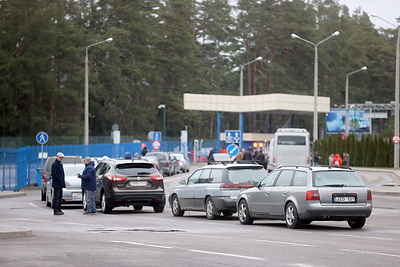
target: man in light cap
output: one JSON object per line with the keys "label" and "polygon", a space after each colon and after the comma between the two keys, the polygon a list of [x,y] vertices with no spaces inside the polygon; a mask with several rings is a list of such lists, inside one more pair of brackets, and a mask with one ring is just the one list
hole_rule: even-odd
{"label": "man in light cap", "polygon": [[96,174],[93,161],[92,163],[90,157],[85,157],[83,161],[86,166],[82,174],[78,174],[78,177],[82,179],[81,188],[84,191],[86,204],[86,209],[84,213],[83,212],[84,215],[88,214],[92,214],[96,213],[95,195],[96,185]]}
{"label": "man in light cap", "polygon": [[64,154],[60,152],[59,151],[56,155],[56,159],[53,163],[51,169],[52,184],[53,190],[53,205],[54,215],[61,215],[65,214],[61,211],[62,193],[63,193],[62,189],[66,187],[65,184],[65,175],[62,163],[63,157],[64,159]]}

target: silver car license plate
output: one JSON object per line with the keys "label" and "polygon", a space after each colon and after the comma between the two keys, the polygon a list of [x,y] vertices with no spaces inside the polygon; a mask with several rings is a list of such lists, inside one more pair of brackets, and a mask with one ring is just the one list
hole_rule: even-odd
{"label": "silver car license plate", "polygon": [[334,196],[333,198],[333,202],[336,203],[354,203],[356,202],[356,198],[353,196]]}

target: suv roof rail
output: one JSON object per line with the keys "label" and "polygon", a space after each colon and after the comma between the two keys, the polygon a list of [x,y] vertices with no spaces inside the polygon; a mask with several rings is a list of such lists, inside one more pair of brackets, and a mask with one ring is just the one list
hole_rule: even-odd
{"label": "suv roof rail", "polygon": [[348,166],[322,166],[325,167],[329,167],[331,169],[332,168],[347,169],[352,170],[352,168]]}
{"label": "suv roof rail", "polygon": [[233,163],[244,164],[259,164],[254,160],[236,160],[232,161]]}

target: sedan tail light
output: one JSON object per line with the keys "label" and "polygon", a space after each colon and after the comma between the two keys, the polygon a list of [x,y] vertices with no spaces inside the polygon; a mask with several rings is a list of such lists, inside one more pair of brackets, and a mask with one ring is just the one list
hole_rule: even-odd
{"label": "sedan tail light", "polygon": [[306,192],[306,200],[320,200],[320,195],[318,190],[310,190]]}
{"label": "sedan tail light", "polygon": [[112,182],[122,182],[127,180],[127,178],[126,177],[118,176],[110,175],[105,176]]}
{"label": "sedan tail light", "polygon": [[368,201],[372,201],[372,191],[371,190],[367,190],[367,199]]}
{"label": "sedan tail light", "polygon": [[158,176],[154,176],[150,177],[150,180],[155,181],[163,181],[163,176],[161,175],[156,175]]}

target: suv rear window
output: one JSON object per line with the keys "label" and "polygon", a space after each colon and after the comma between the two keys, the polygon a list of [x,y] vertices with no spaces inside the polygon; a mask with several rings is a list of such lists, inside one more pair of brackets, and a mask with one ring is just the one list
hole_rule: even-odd
{"label": "suv rear window", "polygon": [[229,172],[229,178],[228,178],[230,182],[235,184],[238,183],[249,183],[252,181],[260,182],[262,179],[266,177],[267,173],[263,168],[261,165],[260,168],[242,168],[244,167],[238,168],[229,168],[228,174]]}
{"label": "suv rear window", "polygon": [[313,178],[314,186],[319,187],[363,187],[364,185],[360,178],[357,176],[355,172],[345,171],[321,171],[319,172],[314,172]]}
{"label": "suv rear window", "polygon": [[128,175],[149,174],[153,173],[157,171],[153,164],[151,163],[122,163],[124,164],[119,164],[115,166],[116,171],[121,174]]}

